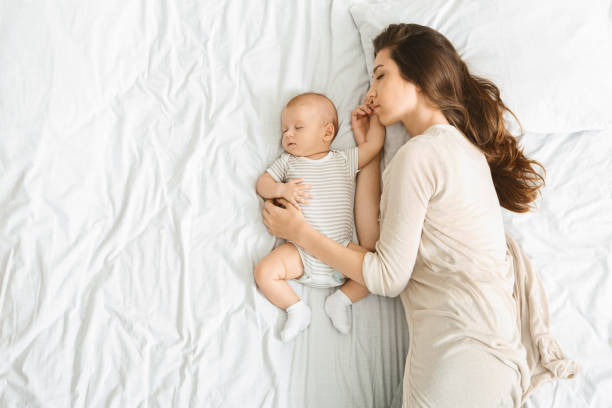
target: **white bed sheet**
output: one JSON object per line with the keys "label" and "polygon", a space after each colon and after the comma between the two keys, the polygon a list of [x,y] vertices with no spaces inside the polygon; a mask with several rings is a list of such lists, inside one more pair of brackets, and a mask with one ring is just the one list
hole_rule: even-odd
{"label": "white bed sheet", "polygon": [[[324,92],[337,104],[341,126],[334,147],[351,147],[350,113],[369,85],[358,33],[348,12],[349,1],[305,2],[212,2],[113,1],[13,2],[0,1],[0,298],[0,406],[53,407],[183,407],[383,407],[396,402],[409,340],[399,300],[371,296],[354,306],[352,334],[338,335],[321,309],[328,291],[292,284],[314,310],[311,327],[293,343],[282,344],[277,336],[285,317],[256,290],[251,269],[276,243],[261,224],[261,201],[255,193],[255,180],[280,152],[279,116],[282,106],[294,94],[309,90]],[[559,135],[527,135],[522,139],[528,153],[543,162],[550,173],[539,213],[506,216],[506,224],[533,260],[544,280],[550,299],[553,332],[567,352],[585,367],[582,377],[545,386],[529,400],[529,407],[608,407],[612,399],[604,390],[612,388],[612,180],[612,130]],[[401,142],[390,133],[384,160],[388,162]]]}

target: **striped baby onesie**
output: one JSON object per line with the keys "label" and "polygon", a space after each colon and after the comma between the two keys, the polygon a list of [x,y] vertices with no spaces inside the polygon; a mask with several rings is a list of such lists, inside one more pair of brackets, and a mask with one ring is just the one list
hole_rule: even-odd
{"label": "striped baby onesie", "polygon": [[[326,156],[318,160],[295,156],[285,152],[266,170],[277,182],[286,182],[293,179],[303,178],[302,183],[311,185],[312,189],[307,191],[314,197],[308,200],[310,204],[299,204],[307,222],[317,230],[345,247],[351,242],[353,234],[353,218],[355,183],[355,176],[358,171],[358,148],[354,147],[343,150],[330,150]],[[345,277],[339,272],[308,253],[302,248],[294,243],[300,254],[304,268],[304,274],[297,281],[313,287],[334,287],[342,285],[345,281]]]}

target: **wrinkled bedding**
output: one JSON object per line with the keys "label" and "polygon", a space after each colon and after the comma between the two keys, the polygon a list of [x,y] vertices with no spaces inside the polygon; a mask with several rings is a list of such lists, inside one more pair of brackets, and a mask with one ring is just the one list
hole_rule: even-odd
{"label": "wrinkled bedding", "polygon": [[[280,110],[290,97],[304,91],[324,92],[338,107],[340,130],[333,147],[353,146],[349,114],[365,94],[369,81],[359,35],[348,11],[349,1],[303,2],[162,2],[0,2],[0,381],[0,406],[15,407],[386,407],[401,402],[401,382],[409,338],[399,299],[371,296],[354,305],[352,334],[338,335],[323,311],[323,300],[331,291],[291,284],[313,310],[312,326],[292,343],[282,344],[278,336],[285,314],[267,301],[255,287],[252,269],[279,242],[267,233],[260,215],[263,202],[255,193],[255,180],[280,153]],[[530,397],[528,407],[612,407],[612,340],[612,133],[612,129],[559,134],[526,134],[520,138],[527,154],[545,164],[548,180],[536,212],[522,215],[504,213],[505,226],[531,258],[549,296],[551,330],[568,356],[580,362],[583,372],[576,380],[548,383]],[[384,150],[387,164],[402,142],[391,130]]]}

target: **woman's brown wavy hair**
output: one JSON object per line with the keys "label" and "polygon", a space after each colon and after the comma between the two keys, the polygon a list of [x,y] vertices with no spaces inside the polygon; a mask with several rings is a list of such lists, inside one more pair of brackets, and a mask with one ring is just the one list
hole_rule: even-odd
{"label": "woman's brown wavy hair", "polygon": [[483,152],[488,162],[496,192],[501,206],[511,211],[522,213],[529,211],[541,188],[544,184],[544,177],[535,171],[535,166],[539,166],[545,175],[544,167],[536,161],[528,159],[523,153],[516,140],[506,128],[503,116],[505,110],[520,123],[512,111],[501,101],[499,88],[491,81],[471,74],[452,44],[440,33],[428,27],[415,24],[391,24],[374,39],[375,54],[384,49],[389,49],[391,57],[399,67],[402,77],[420,87],[426,96],[442,111],[449,123],[461,130],[466,137]]}

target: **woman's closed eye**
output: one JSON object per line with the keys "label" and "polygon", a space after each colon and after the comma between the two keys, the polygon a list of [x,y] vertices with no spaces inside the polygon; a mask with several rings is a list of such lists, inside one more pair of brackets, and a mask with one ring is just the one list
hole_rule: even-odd
{"label": "woman's closed eye", "polygon": [[383,74],[382,74],[377,77],[375,78],[378,80],[379,80],[385,75]]}

